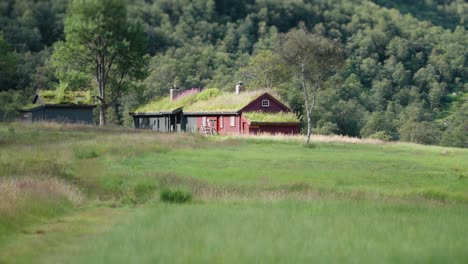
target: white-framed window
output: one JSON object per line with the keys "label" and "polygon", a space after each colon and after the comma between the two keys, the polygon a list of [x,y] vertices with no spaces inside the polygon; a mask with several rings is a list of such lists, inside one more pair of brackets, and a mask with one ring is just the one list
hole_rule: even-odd
{"label": "white-framed window", "polygon": [[235,116],[231,116],[230,119],[230,126],[232,127],[236,126],[235,123]]}
{"label": "white-framed window", "polygon": [[265,99],[263,100],[262,101],[262,107],[269,107],[270,105],[270,100]]}
{"label": "white-framed window", "polygon": [[224,117],[222,116],[218,117],[220,118],[220,128],[224,128]]}
{"label": "white-framed window", "polygon": [[204,117],[202,117],[202,126],[205,127],[206,125],[206,120],[207,122],[206,118],[207,119],[204,115]]}

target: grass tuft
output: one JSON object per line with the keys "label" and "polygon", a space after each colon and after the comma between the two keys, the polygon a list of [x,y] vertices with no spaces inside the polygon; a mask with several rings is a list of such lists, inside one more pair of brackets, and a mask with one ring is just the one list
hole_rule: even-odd
{"label": "grass tuft", "polygon": [[99,155],[96,150],[92,149],[84,148],[80,149],[76,149],[74,152],[75,157],[79,159],[90,159],[98,157]]}
{"label": "grass tuft", "polygon": [[163,189],[160,194],[160,197],[161,201],[175,203],[183,203],[190,202],[192,199],[192,193],[186,190],[180,189]]}

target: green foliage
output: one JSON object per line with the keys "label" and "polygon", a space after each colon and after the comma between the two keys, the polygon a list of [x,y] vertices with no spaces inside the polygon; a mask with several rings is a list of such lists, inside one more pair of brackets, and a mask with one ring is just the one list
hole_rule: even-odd
{"label": "green foliage", "polygon": [[312,130],[312,114],[315,110],[319,92],[328,87],[323,84],[340,68],[343,63],[343,52],[339,43],[333,41],[323,36],[316,34],[312,34],[303,29],[295,29],[290,31],[285,35],[285,39],[281,46],[281,53],[282,63],[291,70],[291,74],[295,79],[297,84],[297,88],[303,95],[303,105],[305,110],[307,126],[307,144],[309,143]]}
{"label": "green foliage", "polygon": [[378,131],[373,134],[369,135],[369,138],[376,139],[388,142],[394,140],[394,138],[392,134],[391,134],[387,131]]}
{"label": "green foliage", "polygon": [[424,144],[439,144],[442,134],[440,127],[435,123],[424,121],[419,123],[415,122],[408,122],[401,126],[399,130],[400,138],[401,140],[406,141]]}
{"label": "green foliage", "polygon": [[[94,75],[98,83],[101,106],[100,125],[106,125],[106,110],[110,101],[106,99],[107,94],[114,100],[118,100],[125,92],[131,82],[135,80],[143,80],[147,74],[145,70],[148,59],[144,54],[145,40],[141,25],[129,23],[127,19],[127,10],[126,3],[121,0],[73,0],[64,24],[65,42],[57,43],[54,57],[58,63],[73,70],[83,71]],[[106,90],[108,83],[111,88]]]}
{"label": "green foliage", "polygon": [[206,89],[199,93],[198,92],[197,98],[196,96],[197,101],[206,101],[219,95],[219,89],[215,88],[208,88],[210,89]]}
{"label": "green foliage", "polygon": [[17,59],[15,55],[11,50],[11,48],[8,44],[4,39],[0,31],[0,87],[0,91],[7,90],[14,88],[14,86],[16,75]]}
{"label": "green foliage", "polygon": [[287,82],[289,78],[289,74],[288,68],[281,63],[281,59],[279,55],[275,53],[270,50],[261,50],[257,53],[252,55],[250,58],[247,66],[243,68],[239,69],[240,72],[243,77],[243,80],[249,81],[249,83],[253,89],[265,88],[266,89],[276,88],[283,83]]}
{"label": "green foliage", "polygon": [[0,120],[14,120],[18,115],[18,111],[16,110],[20,108],[23,104],[22,102],[26,101],[30,98],[25,98],[20,92],[16,91],[0,91]]}
{"label": "green foliage", "polygon": [[317,128],[315,130],[316,133],[322,135],[331,135],[338,134],[340,130],[337,124],[330,122],[326,122],[322,124],[319,124]]}
{"label": "green foliage", "polygon": [[[90,90],[91,90],[91,76],[88,74],[79,71],[68,69],[65,70],[61,69],[57,69],[56,74],[59,80],[59,85],[58,83],[59,88],[62,84],[62,83],[66,83],[67,85],[67,89],[71,91]],[[56,65],[57,67],[61,67],[60,65]]]}
{"label": "green foliage", "polygon": [[388,140],[395,139],[392,135],[395,128],[392,125],[391,121],[384,112],[374,112],[367,121],[363,128],[362,128],[360,133],[364,137],[370,137],[374,138],[382,136],[383,138],[377,138],[380,139],[385,140],[384,138],[391,137]]}
{"label": "green foliage", "polygon": [[160,199],[165,202],[178,203],[183,203],[190,202],[192,199],[192,195],[190,191],[179,189],[162,189],[160,193]]}
{"label": "green foliage", "polygon": [[[169,4],[165,1],[78,0],[69,2],[59,0],[44,0],[38,1],[10,0],[0,5],[2,39],[0,43],[0,89],[9,93],[0,104],[1,118],[9,119],[14,117],[14,107],[26,104],[37,90],[52,90],[57,83],[67,82],[71,91],[93,88],[93,94],[100,94],[94,68],[89,62],[95,60],[82,46],[94,47],[99,36],[108,38],[111,49],[105,50],[105,55],[119,54],[113,62],[106,85],[106,106],[114,108],[116,124],[131,124],[128,112],[156,97],[166,97],[168,90],[175,82],[180,88],[203,87],[217,87],[221,92],[232,91],[237,81],[244,81],[248,91],[268,86],[277,89],[293,110],[305,116],[304,96],[297,91],[298,81],[290,79],[291,67],[282,67],[277,61],[285,33],[296,30],[307,31],[341,45],[346,55],[344,67],[334,75],[319,94],[315,113],[311,119],[313,127],[319,128],[328,123],[336,124],[339,129],[332,129],[334,133],[356,136],[368,136],[380,131],[387,131],[396,138],[411,114],[418,114],[417,122],[436,122],[448,118],[460,108],[462,104],[453,104],[451,94],[463,92],[466,88],[468,68],[467,63],[468,45],[466,2],[461,0],[431,1],[376,0],[372,1],[324,0],[289,3],[278,1],[173,1]],[[460,141],[446,133],[444,144],[461,146]],[[385,122],[375,122],[374,113],[385,114]],[[451,131],[452,127],[444,127],[444,131]],[[98,20],[99,14],[107,19]]]}
{"label": "green foliage", "polygon": [[466,100],[462,106],[447,120],[447,126],[442,136],[441,144],[447,146],[460,147],[464,148],[468,148],[468,100]]}
{"label": "green foliage", "polygon": [[60,104],[65,102],[65,93],[68,87],[68,85],[67,83],[61,82],[57,88],[55,92],[55,96],[54,101]]}

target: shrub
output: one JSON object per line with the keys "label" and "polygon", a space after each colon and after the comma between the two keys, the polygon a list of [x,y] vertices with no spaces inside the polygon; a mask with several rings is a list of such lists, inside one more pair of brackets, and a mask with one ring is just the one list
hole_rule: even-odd
{"label": "shrub", "polygon": [[435,122],[430,122],[424,121],[420,123],[409,121],[399,129],[400,136],[401,140],[423,144],[438,144],[440,141],[442,133],[441,130]]}
{"label": "shrub", "polygon": [[192,196],[191,192],[185,190],[177,189],[173,190],[167,189],[163,189],[160,194],[160,199],[165,202],[182,203],[189,202],[192,200]]}
{"label": "shrub", "polygon": [[322,124],[321,124],[317,127],[315,132],[318,134],[323,135],[333,135],[338,133],[339,132],[339,128],[337,124],[330,122],[326,122]]}
{"label": "shrub", "polygon": [[389,142],[390,141],[394,140],[394,138],[391,134],[390,132],[386,131],[379,131],[369,136],[369,138],[374,139],[376,139]]}

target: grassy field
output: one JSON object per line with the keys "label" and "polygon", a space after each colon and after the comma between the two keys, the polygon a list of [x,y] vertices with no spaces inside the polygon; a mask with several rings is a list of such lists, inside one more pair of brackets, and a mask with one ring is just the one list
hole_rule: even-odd
{"label": "grassy field", "polygon": [[[0,263],[213,263],[261,262],[266,263],[328,262],[378,263],[464,263],[468,262],[468,150],[399,143],[392,144],[336,138],[323,139],[317,136],[311,146],[305,147],[300,138],[276,137],[255,138],[235,137],[220,137],[208,138],[187,134],[172,135],[113,128],[98,129],[89,127],[48,124],[25,125],[0,123]],[[182,189],[193,193],[193,202],[186,204],[168,204],[158,200],[161,189]]]}

